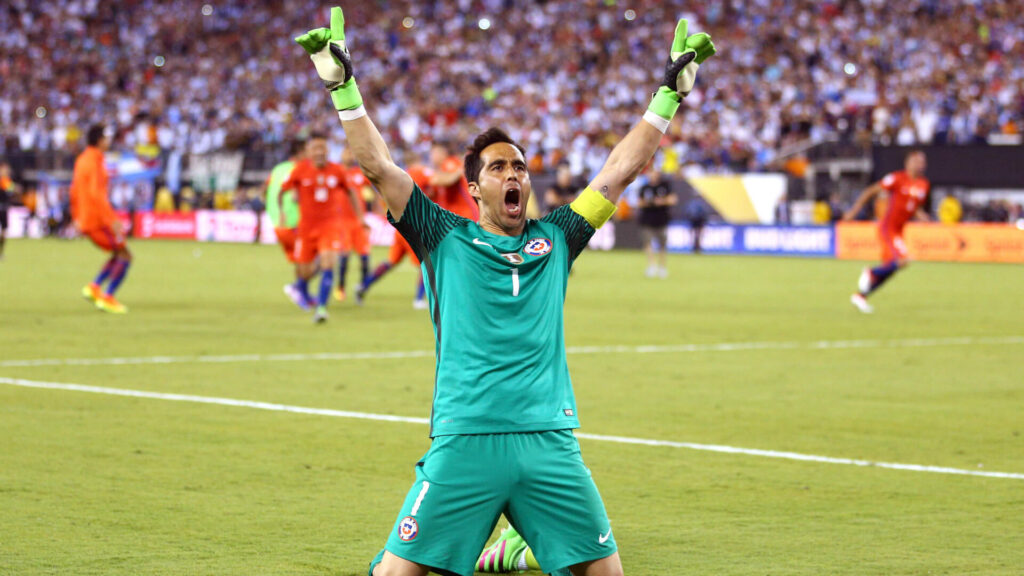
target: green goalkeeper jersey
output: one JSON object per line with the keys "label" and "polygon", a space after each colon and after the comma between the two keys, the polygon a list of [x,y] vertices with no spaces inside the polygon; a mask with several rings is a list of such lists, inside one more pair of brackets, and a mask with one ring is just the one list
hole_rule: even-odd
{"label": "green goalkeeper jersey", "polygon": [[[280,210],[278,204],[278,197],[281,192],[281,187],[291,174],[295,166],[295,162],[288,161],[277,164],[272,170],[267,185],[265,211],[273,227],[280,227]],[[299,221],[299,209],[295,195],[291,194],[286,196],[283,200],[283,208],[285,219],[285,228],[296,228]]]}
{"label": "green goalkeeper jersey", "polygon": [[416,186],[399,222],[389,218],[420,258],[428,290],[436,343],[435,387],[431,418],[431,436],[560,430],[580,427],[567,364],[563,328],[563,307],[570,267],[596,230],[567,204],[540,220],[528,220],[521,236],[509,237],[486,232],[478,224],[447,211],[428,199]]}

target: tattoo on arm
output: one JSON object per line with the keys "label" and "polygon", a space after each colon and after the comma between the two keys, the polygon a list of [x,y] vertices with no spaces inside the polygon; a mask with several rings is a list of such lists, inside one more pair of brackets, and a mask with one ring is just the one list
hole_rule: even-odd
{"label": "tattoo on arm", "polygon": [[609,187],[606,185],[601,188],[600,193],[607,199],[609,196]]}

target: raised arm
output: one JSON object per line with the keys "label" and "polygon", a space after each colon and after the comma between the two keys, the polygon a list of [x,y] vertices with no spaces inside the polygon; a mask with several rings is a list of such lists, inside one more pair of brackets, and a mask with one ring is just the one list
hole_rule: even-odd
{"label": "raised arm", "polygon": [[678,23],[663,81],[643,118],[612,151],[603,168],[588,187],[598,192],[612,202],[616,202],[628,185],[634,181],[654,155],[682,99],[692,91],[697,70],[702,63],[716,51],[709,35],[704,33],[687,36],[688,22],[682,18]]}
{"label": "raised arm", "polygon": [[456,169],[448,172],[438,171],[431,179],[432,186],[445,187],[451,186],[459,182],[464,172],[460,169]]}
{"label": "raised arm", "polygon": [[884,190],[883,186],[879,183],[875,183],[863,191],[857,199],[854,204],[843,216],[844,221],[854,220],[864,207],[868,201],[874,198]]}
{"label": "raised arm", "polygon": [[362,171],[380,193],[395,220],[400,219],[413,189],[413,182],[410,176],[394,163],[384,140],[367,114],[353,74],[352,60],[345,43],[344,18],[341,8],[335,6],[331,11],[331,27],[314,29],[295,40],[309,53],[319,75],[324,82],[341,120],[350,147]]}

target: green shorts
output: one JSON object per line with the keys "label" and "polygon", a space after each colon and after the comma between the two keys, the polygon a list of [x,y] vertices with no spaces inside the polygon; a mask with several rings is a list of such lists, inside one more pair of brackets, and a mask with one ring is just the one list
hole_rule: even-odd
{"label": "green shorts", "polygon": [[583,462],[578,441],[570,430],[544,432],[441,436],[434,438],[431,447],[415,468],[416,480],[405,501],[385,549],[398,557],[429,567],[442,574],[472,576],[478,558],[501,514],[505,515],[529,544],[544,572],[548,573],[583,562],[606,558],[617,550],[605,509],[597,488]]}

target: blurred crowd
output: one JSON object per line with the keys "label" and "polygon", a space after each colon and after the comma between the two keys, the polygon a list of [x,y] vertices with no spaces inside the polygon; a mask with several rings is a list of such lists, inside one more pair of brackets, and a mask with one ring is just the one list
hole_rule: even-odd
{"label": "blurred crowd", "polygon": [[[457,0],[453,1],[385,0],[345,3],[348,38],[364,100],[401,162],[421,158],[434,138],[461,144],[489,125],[502,125],[526,145],[532,169],[546,169],[568,161],[574,174],[593,173],[614,143],[638,120],[657,85],[677,17],[688,17],[691,31],[711,32],[720,53],[707,65],[670,132],[660,158],[667,173],[686,167],[708,172],[760,170],[773,165],[779,150],[799,141],[837,137],[903,144],[979,142],[1024,131],[1024,11],[1017,0],[760,0],[690,3],[657,0]],[[337,119],[308,58],[292,39],[310,27],[328,24],[328,3],[311,0],[262,1],[250,0],[4,0],[0,14],[0,146],[8,150],[77,150],[89,124],[102,119],[117,125],[122,145],[145,155],[202,153],[216,150],[277,151],[289,138],[314,130],[333,130],[335,151],[342,143]]]}

